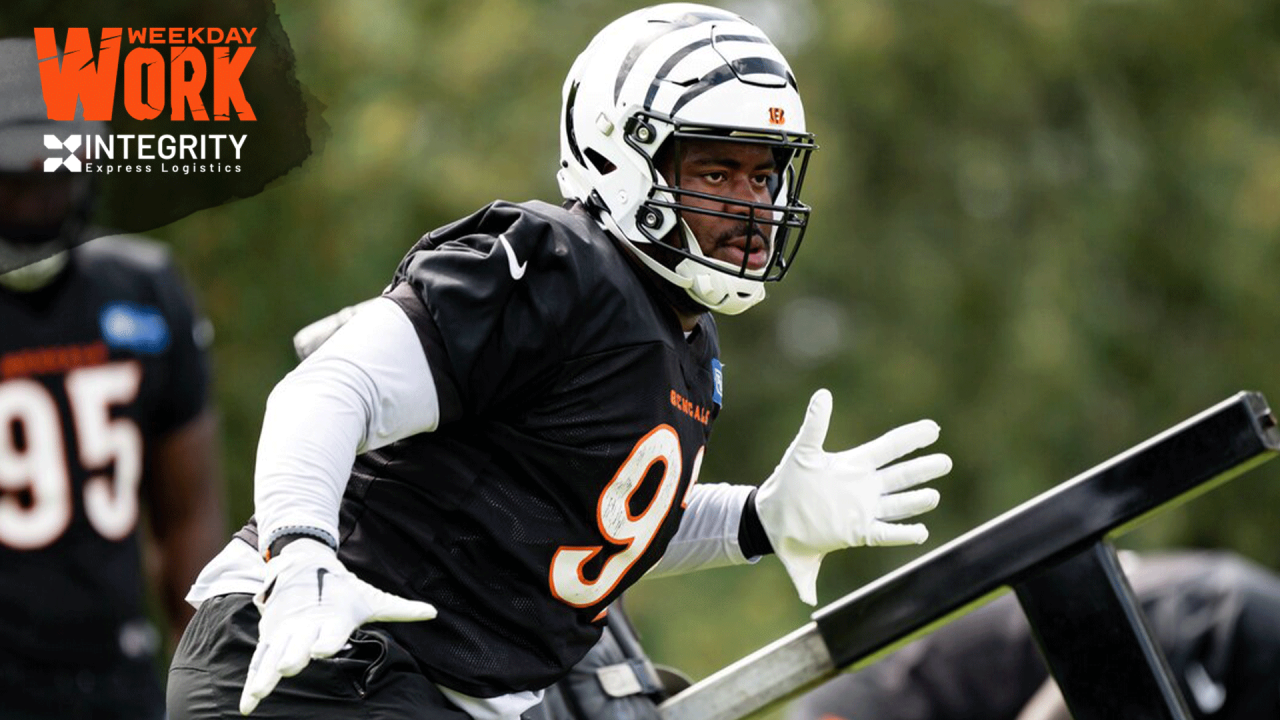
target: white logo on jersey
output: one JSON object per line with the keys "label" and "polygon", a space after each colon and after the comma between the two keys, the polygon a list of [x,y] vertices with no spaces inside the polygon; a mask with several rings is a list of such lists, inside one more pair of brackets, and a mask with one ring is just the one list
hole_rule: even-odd
{"label": "white logo on jersey", "polygon": [[527,268],[527,261],[518,264],[512,248],[504,233],[498,238],[505,249],[509,270],[511,275],[514,280],[520,280],[524,274]]}

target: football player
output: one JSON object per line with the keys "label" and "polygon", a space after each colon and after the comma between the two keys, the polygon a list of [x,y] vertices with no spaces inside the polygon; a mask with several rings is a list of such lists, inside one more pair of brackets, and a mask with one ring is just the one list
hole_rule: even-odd
{"label": "football player", "polygon": [[[1121,554],[1124,569],[1195,719],[1246,720],[1280,717],[1280,689],[1275,681],[1280,670],[1280,576],[1235,554],[1219,551],[1183,551],[1145,555]],[[861,671],[837,677],[795,703],[788,716],[792,720],[1070,720],[1070,714],[1037,651],[1031,631],[1014,595],[1006,595],[948,624]]]}
{"label": "football player", "polygon": [[776,551],[806,602],[815,602],[815,579],[824,553],[850,546],[923,542],[924,525],[896,523],[934,508],[937,490],[915,487],[951,470],[943,453],[895,461],[937,440],[938,425],[923,419],[856,448],[828,453],[823,446],[833,401],[825,389],[814,394],[798,436],[761,486],[697,483],[703,453],[726,392],[713,311],[732,315],[750,309],[791,267],[810,215],[799,196],[814,143],[787,60],[759,29],[734,13],[699,5],[674,3],[635,11],[603,28],[571,68],[562,93],[560,184],[566,204],[496,202],[419,240],[404,257],[382,297],[368,304],[276,386],[268,400],[255,469],[255,518],[205,570],[188,597],[200,606],[179,647],[169,678],[169,711],[174,719],[226,717],[236,710],[262,718],[517,718],[600,639],[609,604],[641,577],[751,560]]}
{"label": "football player", "polygon": [[106,130],[99,123],[48,121],[40,86],[35,45],[32,40],[0,39],[0,719],[161,718],[165,708],[155,660],[165,641],[149,622],[145,604],[143,550],[154,559],[155,596],[166,614],[173,645],[192,612],[182,598],[202,566],[217,553],[225,535],[222,489],[216,465],[216,424],[208,397],[209,369],[203,345],[209,335],[161,245],[135,238],[106,237],[83,244],[94,188],[89,176],[63,168],[45,173],[45,136],[96,136]]}

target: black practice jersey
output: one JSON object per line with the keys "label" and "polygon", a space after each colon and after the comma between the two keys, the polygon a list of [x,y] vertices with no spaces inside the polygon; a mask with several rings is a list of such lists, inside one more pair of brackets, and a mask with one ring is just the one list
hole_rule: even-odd
{"label": "black practice jersey", "polygon": [[206,404],[207,366],[194,338],[193,308],[161,245],[133,238],[107,237],[74,248],[67,268],[51,285],[34,293],[12,293],[0,288],[0,659],[79,665],[109,664],[138,641],[125,630],[144,617],[142,572],[136,534],[145,450],[150,439],[188,422]]}
{"label": "black practice jersey", "polygon": [[621,249],[585,213],[536,202],[517,204],[499,202],[421,239],[404,258],[386,295],[405,311],[419,334],[439,398],[441,421],[437,431],[415,435],[357,458],[342,505],[340,558],[360,577],[392,593],[433,603],[440,613],[432,622],[387,624],[384,628],[412,650],[427,676],[448,687],[480,698],[545,687],[566,672],[600,637],[603,609],[659,559],[678,525],[720,402],[718,338],[709,314],[686,339],[673,309],[658,296],[647,271],[631,266]]}

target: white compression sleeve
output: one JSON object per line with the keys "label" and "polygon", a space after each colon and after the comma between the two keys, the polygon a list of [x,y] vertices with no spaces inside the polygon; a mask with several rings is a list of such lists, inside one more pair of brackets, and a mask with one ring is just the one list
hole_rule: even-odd
{"label": "white compression sleeve", "polygon": [[417,433],[435,430],[440,416],[434,381],[416,332],[404,312],[390,299],[368,304],[277,385],[269,397],[257,451],[254,497],[261,544],[278,528],[290,526],[308,526],[323,530],[338,538],[338,508],[355,456]]}
{"label": "white compression sleeve", "polygon": [[739,528],[744,504],[754,487],[723,484],[698,484],[691,490],[689,503],[677,532],[668,546],[663,557],[644,577],[649,578],[681,574],[698,570],[729,565],[752,563],[758,560],[745,558],[738,543]]}

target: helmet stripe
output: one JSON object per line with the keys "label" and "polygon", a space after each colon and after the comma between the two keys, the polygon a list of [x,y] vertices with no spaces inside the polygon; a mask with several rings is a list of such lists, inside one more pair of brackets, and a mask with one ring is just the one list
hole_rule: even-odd
{"label": "helmet stripe", "polygon": [[585,164],[576,136],[574,125],[573,115],[574,107],[580,83],[575,81],[568,90],[566,101],[566,107],[564,113],[564,128],[568,144],[573,155],[579,164]]}
{"label": "helmet stripe", "polygon": [[669,113],[674,117],[682,107],[706,92],[724,83],[736,79],[747,84],[760,85],[762,84],[745,80],[742,76],[748,74],[764,74],[776,76],[782,84],[794,85],[786,66],[776,60],[760,57],[736,59],[711,71],[705,75],[679,98]]}
{"label": "helmet stripe", "polygon": [[614,103],[618,101],[623,85],[638,58],[652,43],[671,32],[695,26],[704,22],[719,20],[741,21],[741,17],[725,12],[690,12],[679,18],[656,28],[654,33],[638,41],[632,48],[622,63],[615,84]]}
{"label": "helmet stripe", "polygon": [[[671,72],[678,63],[694,51],[711,44],[713,40],[709,38],[702,38],[676,51],[661,67],[655,77],[646,95],[643,107],[647,110],[652,109],[652,104],[661,86],[661,81],[666,80]],[[738,35],[715,37],[714,42],[748,42],[768,44],[768,39],[760,36]]]}

